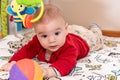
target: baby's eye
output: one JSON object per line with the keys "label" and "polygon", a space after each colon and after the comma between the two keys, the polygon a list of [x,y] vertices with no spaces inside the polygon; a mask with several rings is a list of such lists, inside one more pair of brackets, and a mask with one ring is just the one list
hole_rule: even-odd
{"label": "baby's eye", "polygon": [[56,32],[55,35],[59,35],[60,33],[61,32]]}
{"label": "baby's eye", "polygon": [[43,38],[47,38],[47,35],[42,35]]}

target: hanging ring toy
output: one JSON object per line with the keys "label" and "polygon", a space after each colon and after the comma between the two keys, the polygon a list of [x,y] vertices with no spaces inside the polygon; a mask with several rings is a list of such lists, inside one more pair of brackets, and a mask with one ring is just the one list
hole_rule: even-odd
{"label": "hanging ring toy", "polygon": [[[19,11],[17,10],[17,14],[22,19],[24,27],[26,27],[26,28],[32,28],[33,27],[33,23],[37,21],[41,18],[44,11],[44,4],[42,0],[40,0],[40,4],[39,5],[41,6],[41,9],[37,17],[36,17],[35,18],[33,17],[33,15],[28,15],[27,13],[24,17],[19,13]],[[22,5],[25,5],[22,3]],[[17,7],[17,6],[16,7]],[[33,19],[34,18],[34,19]]]}

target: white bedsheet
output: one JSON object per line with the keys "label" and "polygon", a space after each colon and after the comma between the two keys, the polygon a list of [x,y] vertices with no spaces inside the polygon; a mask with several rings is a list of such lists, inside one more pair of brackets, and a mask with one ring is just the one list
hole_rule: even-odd
{"label": "white bedsheet", "polygon": [[[78,60],[76,67],[73,69],[69,75],[62,77],[60,78],[63,80],[120,80],[120,38],[104,37],[105,45],[104,43],[104,48],[98,51],[92,52],[90,52],[88,56],[82,59]],[[8,61],[11,55],[12,56],[13,54],[9,52],[11,51],[15,51],[9,47],[8,42],[11,41],[17,41],[21,39],[19,38],[18,38],[13,35],[8,35],[8,36],[1,40],[0,41],[0,67]],[[10,73],[6,72],[0,70],[0,80],[7,80],[9,76],[9,74]]]}

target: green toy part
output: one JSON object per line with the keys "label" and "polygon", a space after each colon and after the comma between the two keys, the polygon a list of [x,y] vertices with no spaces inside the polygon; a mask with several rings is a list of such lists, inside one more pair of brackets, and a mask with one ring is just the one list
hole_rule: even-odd
{"label": "green toy part", "polygon": [[42,0],[17,0],[17,3],[20,5],[24,5],[26,7],[34,7],[39,5],[39,3],[40,5]]}

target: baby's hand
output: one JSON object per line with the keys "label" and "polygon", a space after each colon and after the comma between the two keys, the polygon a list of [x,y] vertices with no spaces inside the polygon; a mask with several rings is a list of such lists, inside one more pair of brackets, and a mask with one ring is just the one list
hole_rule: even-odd
{"label": "baby's hand", "polygon": [[11,68],[16,62],[17,61],[13,61],[9,63],[7,63],[0,68],[4,71],[9,71]]}

